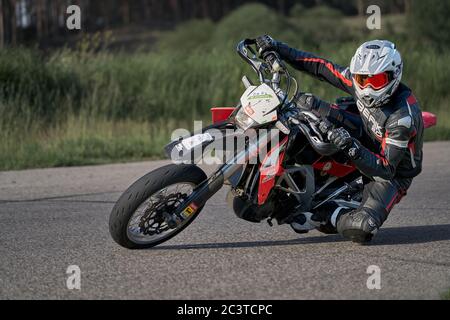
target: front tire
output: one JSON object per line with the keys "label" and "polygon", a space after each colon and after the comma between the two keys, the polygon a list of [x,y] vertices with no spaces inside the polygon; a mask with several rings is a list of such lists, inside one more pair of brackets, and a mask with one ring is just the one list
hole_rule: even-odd
{"label": "front tire", "polygon": [[[189,194],[178,191],[169,191],[169,189],[180,185],[191,186],[192,190],[207,178],[206,174],[198,167],[194,165],[176,165],[172,164],[158,169],[149,173],[130,186],[119,199],[111,212],[109,222],[109,228],[112,238],[120,245],[129,249],[141,249],[150,248],[169,240],[185,229],[189,224],[193,222],[200,212],[202,208],[198,210],[174,229],[169,229],[161,217],[150,211],[166,210],[168,205],[173,209],[183,201]],[[132,226],[133,220],[139,218],[138,213],[139,208],[144,208],[140,219],[139,226]]]}

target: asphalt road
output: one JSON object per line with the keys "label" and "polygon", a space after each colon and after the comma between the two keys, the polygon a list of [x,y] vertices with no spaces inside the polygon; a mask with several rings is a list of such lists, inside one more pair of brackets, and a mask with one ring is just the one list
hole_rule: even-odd
{"label": "asphalt road", "polygon": [[[197,220],[185,231],[169,242],[151,250],[131,251],[121,248],[111,240],[108,230],[108,218],[115,201],[123,190],[135,180],[165,162],[153,162],[74,168],[41,169],[16,172],[0,172],[0,299],[129,299],[406,299],[434,299],[450,288],[450,143],[432,143],[426,145],[424,173],[415,182],[408,196],[392,213],[388,221],[371,246],[360,246],[343,240],[338,236],[325,236],[315,231],[300,237],[285,226],[271,228],[265,224],[252,224],[238,219],[226,206],[223,191],[213,198]],[[81,290],[69,290],[66,286],[68,265],[79,265],[81,272]],[[372,265],[379,266],[381,273],[381,289],[369,290],[367,268]]]}

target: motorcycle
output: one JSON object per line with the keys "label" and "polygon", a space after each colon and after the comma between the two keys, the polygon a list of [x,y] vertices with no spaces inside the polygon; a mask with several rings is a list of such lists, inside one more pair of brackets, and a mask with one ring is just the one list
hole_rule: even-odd
{"label": "motorcycle", "polygon": [[[359,208],[362,198],[363,178],[354,165],[340,153],[336,147],[328,141],[327,135],[333,125],[315,114],[297,107],[296,103],[300,89],[299,83],[290,74],[284,63],[275,52],[270,52],[262,58],[258,58],[255,39],[245,39],[238,44],[237,51],[241,58],[251,66],[258,76],[259,84],[254,85],[245,75],[242,80],[246,88],[237,108],[213,108],[213,124],[200,132],[175,139],[164,149],[175,163],[162,167],[147,174],[132,185],[122,194],[110,214],[109,227],[112,238],[121,246],[131,249],[150,248],[169,240],[185,229],[196,219],[211,197],[225,186],[229,187],[227,201],[238,217],[250,222],[259,223],[265,220],[271,227],[275,219],[279,225],[290,223],[295,214],[317,209],[332,201],[346,208]],[[195,155],[202,155],[206,149],[220,139],[231,139],[245,137],[243,147],[237,150],[228,150],[227,160],[209,177],[197,164],[199,160]],[[436,125],[436,116],[424,112],[426,127]],[[341,108],[356,108],[355,104],[341,98]],[[218,135],[210,134],[213,130],[222,134],[222,138]],[[254,134],[248,139],[250,131]]]}

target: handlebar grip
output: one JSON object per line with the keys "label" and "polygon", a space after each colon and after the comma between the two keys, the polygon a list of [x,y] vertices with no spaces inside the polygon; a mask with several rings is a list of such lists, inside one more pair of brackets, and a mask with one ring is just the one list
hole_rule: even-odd
{"label": "handlebar grip", "polygon": [[319,125],[319,129],[323,134],[327,134],[336,127],[334,127],[334,126],[330,121],[326,119],[322,119],[322,120]]}
{"label": "handlebar grip", "polygon": [[333,144],[317,140],[317,137],[316,139],[311,136],[311,130],[304,124],[299,122],[298,126],[313,148],[318,153],[323,156],[331,156],[337,153],[340,150]]}
{"label": "handlebar grip", "polygon": [[272,69],[274,72],[278,72],[284,70],[285,68],[279,56],[276,52],[272,51],[271,51],[263,54],[263,57],[262,57]]}
{"label": "handlebar grip", "polygon": [[255,45],[256,43],[256,39],[246,39],[243,41],[244,45]]}
{"label": "handlebar grip", "polygon": [[263,54],[263,59],[268,63],[271,65],[276,62],[278,61],[279,63],[279,59],[276,53],[272,51],[268,52]]}

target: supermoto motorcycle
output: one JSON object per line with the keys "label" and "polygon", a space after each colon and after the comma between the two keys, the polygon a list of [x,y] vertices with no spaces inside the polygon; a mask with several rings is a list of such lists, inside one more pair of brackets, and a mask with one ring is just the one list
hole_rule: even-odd
{"label": "supermoto motorcycle", "polygon": [[[334,145],[328,142],[327,135],[332,125],[311,112],[298,108],[296,103],[300,90],[298,82],[290,74],[283,61],[273,51],[260,59],[254,49],[257,41],[248,38],[237,45],[237,53],[257,72],[259,84],[255,85],[246,77],[242,79],[246,89],[237,108],[213,108],[213,124],[194,134],[177,138],[164,148],[174,163],[160,168],[147,174],[128,188],[117,201],[110,215],[109,228],[113,239],[121,246],[132,249],[141,249],[155,246],[172,238],[189,226],[200,213],[210,198],[225,186],[229,188],[227,202],[238,217],[247,221],[259,223],[265,220],[272,226],[273,219],[279,224],[291,223],[293,215],[316,209],[332,201],[349,208],[357,208],[362,200],[363,180],[359,172],[352,163],[341,154]],[[235,140],[243,137],[241,147],[225,147],[226,158],[218,170],[208,177],[197,164],[207,148],[222,140]],[[341,99],[340,108],[354,108],[358,114],[355,103]],[[430,127],[435,119],[433,114],[424,114],[425,121]]]}

